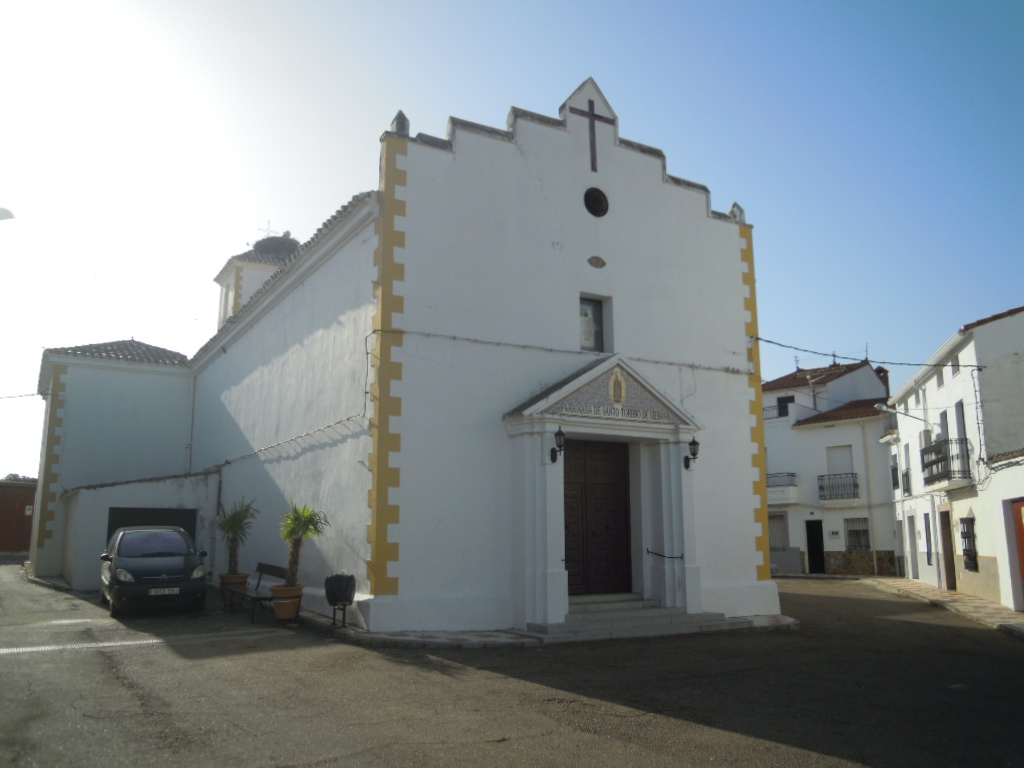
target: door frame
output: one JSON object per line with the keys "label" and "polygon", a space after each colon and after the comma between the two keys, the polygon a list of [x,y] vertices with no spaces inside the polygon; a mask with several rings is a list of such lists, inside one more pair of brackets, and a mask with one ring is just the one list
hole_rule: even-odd
{"label": "door frame", "polygon": [[[693,473],[683,470],[684,457],[689,455],[688,443],[701,431],[697,421],[650,382],[619,354],[589,363],[504,414],[503,421],[510,445],[512,505],[519,512],[511,522],[510,576],[514,625],[563,623],[568,613],[568,578],[565,566],[564,481],[562,462],[550,457],[558,429],[571,440],[605,440],[629,443],[630,528],[633,589],[667,607],[684,608],[689,614],[702,611],[700,574],[696,544]],[[615,395],[624,393],[627,400],[639,396],[645,404],[619,416]],[[610,387],[609,380],[618,382],[619,387]]]}
{"label": "door frame", "polygon": [[[624,519],[618,521],[624,528],[625,538],[617,543],[620,550],[617,554],[624,558],[624,573],[620,574],[622,588],[608,590],[595,587],[592,582],[595,575],[592,571],[594,554],[591,526],[595,521],[588,517],[590,482],[584,478],[583,504],[585,508],[582,513],[584,518],[581,523],[581,550],[580,554],[583,586],[583,592],[574,592],[571,580],[569,585],[570,595],[618,594],[631,592],[633,588],[634,576],[632,565],[633,540],[632,533],[633,526],[631,510],[630,455],[630,444],[618,441],[572,440],[567,439],[563,456],[563,479],[564,487],[569,487],[565,478],[569,473],[570,461],[568,453],[571,447],[577,447],[585,453],[593,446],[607,445],[620,446],[625,458],[624,476],[621,483],[624,507],[620,513]],[[568,510],[563,505],[563,520],[568,530]],[[568,550],[565,561],[568,562]]]}

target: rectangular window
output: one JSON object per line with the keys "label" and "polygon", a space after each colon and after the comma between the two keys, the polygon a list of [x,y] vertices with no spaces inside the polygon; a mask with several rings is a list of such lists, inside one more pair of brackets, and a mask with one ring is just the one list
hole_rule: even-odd
{"label": "rectangular window", "polygon": [[926,559],[928,565],[932,565],[932,540],[930,522],[930,514],[926,512],[923,516],[924,529],[926,545]]}
{"label": "rectangular window", "polygon": [[959,374],[960,370],[960,366],[959,359],[958,355],[954,355],[952,359],[950,364],[951,370],[951,375],[955,376]]}
{"label": "rectangular window", "polygon": [[975,518],[960,518],[960,529],[965,569],[969,571],[978,572],[978,559],[976,547],[975,526]]}
{"label": "rectangular window", "polygon": [[941,388],[944,384],[944,376],[942,367],[937,367],[935,378],[936,388]]}
{"label": "rectangular window", "polygon": [[781,417],[788,415],[788,406],[795,402],[795,396],[784,396],[777,398],[778,416]]}
{"label": "rectangular window", "polygon": [[867,518],[848,518],[844,520],[845,527],[846,547],[846,551],[863,550],[870,550],[870,538]]}
{"label": "rectangular window", "polygon": [[583,351],[605,352],[604,336],[603,302],[598,299],[580,298],[580,344]]}
{"label": "rectangular window", "polygon": [[774,551],[782,551],[789,548],[788,533],[785,515],[769,515],[769,537],[770,549]]}

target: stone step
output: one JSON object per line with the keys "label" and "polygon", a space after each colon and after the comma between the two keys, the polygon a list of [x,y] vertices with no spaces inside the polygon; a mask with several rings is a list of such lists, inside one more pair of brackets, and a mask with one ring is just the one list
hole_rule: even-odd
{"label": "stone step", "polygon": [[564,623],[576,626],[587,625],[629,625],[649,623],[654,624],[659,624],[690,621],[693,615],[680,608],[665,609],[655,606],[605,611],[578,613],[570,611]]}
{"label": "stone step", "polygon": [[660,603],[655,600],[645,600],[641,594],[635,593],[625,594],[574,597],[570,597],[569,610],[570,614],[603,613],[637,609],[641,608],[646,609],[659,607]]}
{"label": "stone step", "polygon": [[678,609],[645,609],[644,614],[660,614],[667,610],[670,615],[651,621],[640,621],[637,617],[619,622],[596,620],[545,625],[530,624],[526,634],[535,637],[545,643],[558,642],[576,642],[605,639],[631,638],[748,629],[753,629],[753,622],[745,618],[726,618],[721,614],[708,613],[694,614],[684,614]]}

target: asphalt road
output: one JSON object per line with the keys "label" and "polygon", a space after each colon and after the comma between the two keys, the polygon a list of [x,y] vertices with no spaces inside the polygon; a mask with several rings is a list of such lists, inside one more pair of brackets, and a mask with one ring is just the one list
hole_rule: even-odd
{"label": "asphalt road", "polygon": [[0,766],[243,766],[255,768],[361,766],[1015,766],[1024,765],[1024,644],[944,611],[852,581],[780,580],[784,611],[804,624],[798,632],[722,634],[493,650],[379,650],[337,643],[298,629],[276,629],[264,614],[250,626],[247,613],[223,614],[212,600],[206,613],[143,614],[112,621],[92,594],[65,594],[27,583],[14,565],[0,566]]}

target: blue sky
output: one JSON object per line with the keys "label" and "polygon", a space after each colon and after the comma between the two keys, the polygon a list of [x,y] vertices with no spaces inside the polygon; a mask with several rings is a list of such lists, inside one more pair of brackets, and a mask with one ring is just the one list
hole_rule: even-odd
{"label": "blue sky", "polygon": [[[740,202],[753,224],[761,336],[797,347],[881,361],[922,362],[963,324],[1023,304],[1020,229],[1024,122],[1024,4],[1017,2],[601,2],[329,2],[325,0],[92,0],[88,3],[0,0],[0,104],[0,203],[17,217],[0,223],[5,295],[0,311],[7,355],[0,373],[0,473],[36,474],[42,421],[41,397],[11,397],[35,392],[42,349],[130,338],[192,354],[215,331],[217,292],[212,279],[228,257],[245,251],[267,225],[305,239],[354,193],[377,187],[379,137],[401,108],[416,132],[444,136],[449,115],[503,128],[511,105],[550,115],[585,78],[593,76],[620,118],[620,136],[663,149],[669,172],[709,186],[717,211]],[[762,345],[763,376],[829,363],[829,358]],[[892,366],[895,388],[914,370]]]}

